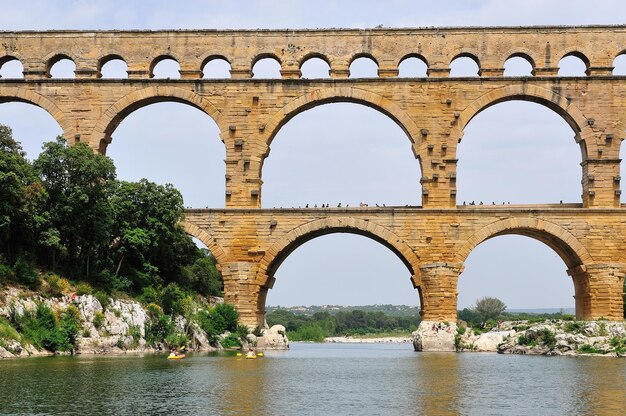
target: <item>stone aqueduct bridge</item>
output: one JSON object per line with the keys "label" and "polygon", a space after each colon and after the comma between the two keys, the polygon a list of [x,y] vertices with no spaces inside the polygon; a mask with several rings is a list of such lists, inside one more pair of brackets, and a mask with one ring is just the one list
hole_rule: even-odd
{"label": "stone aqueduct bridge", "polygon": [[[626,78],[612,75],[613,58],[626,52],[626,26],[579,27],[400,29],[348,30],[89,32],[0,32],[0,65],[16,58],[24,66],[24,80],[0,79],[0,102],[19,101],[32,103],[48,111],[58,121],[70,143],[83,142],[104,153],[118,124],[134,110],[162,100],[186,103],[207,113],[217,123],[225,148],[226,209],[187,211],[185,229],[208,245],[218,260],[224,278],[226,300],[237,305],[246,324],[263,323],[266,292],[272,285],[274,272],[289,253],[308,240],[327,233],[346,232],[367,236],[387,246],[407,265],[422,302],[424,319],[453,321],[456,317],[457,280],[469,252],[484,240],[504,234],[526,235],[545,243],[561,256],[574,282],[577,315],[581,318],[623,319],[622,291],[626,262],[626,211],[620,204],[619,148],[626,131]],[[404,208],[294,209],[261,209],[263,163],[276,133],[292,117],[312,107],[331,102],[357,102],[385,113],[404,130],[421,165],[422,177],[414,180],[422,186],[423,207]],[[573,205],[509,206],[456,206],[456,150],[466,124],[482,110],[507,99],[537,102],[558,113],[572,128],[581,153],[581,202]],[[449,64],[455,57],[470,57],[480,66],[479,78],[449,78]],[[378,65],[378,79],[349,79],[349,64],[358,57],[371,57]],[[270,56],[280,62],[282,80],[252,79],[251,69],[257,61]],[[301,80],[301,65],[316,56],[330,65],[330,80]],[[408,57],[418,57],[428,65],[427,78],[398,79],[398,64]],[[588,68],[584,77],[558,77],[558,61],[569,54],[581,58]],[[203,65],[213,59],[225,59],[231,65],[231,79],[201,80]],[[534,69],[531,77],[503,77],[504,61],[517,55],[526,58]],[[101,80],[100,68],[110,59],[122,59],[128,64],[128,80]],[[181,79],[151,79],[154,66],[167,57],[179,62]],[[50,66],[67,57],[76,63],[76,80],[50,80]]]}

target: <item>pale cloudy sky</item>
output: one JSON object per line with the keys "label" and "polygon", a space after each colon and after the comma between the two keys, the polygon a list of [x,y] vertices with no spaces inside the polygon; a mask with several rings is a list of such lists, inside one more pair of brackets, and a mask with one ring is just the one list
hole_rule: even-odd
{"label": "pale cloudy sky", "polygon": [[[343,27],[348,28],[437,26],[626,24],[626,4],[622,0],[598,1],[413,1],[408,0],[370,1],[127,1],[30,1],[0,0],[0,30],[92,29],[226,29]],[[411,153],[409,142],[398,126],[379,112],[359,105],[335,104],[315,108],[295,117],[277,135],[264,168],[263,207],[287,207],[318,203],[420,204],[419,165]],[[566,123],[550,110],[531,103],[508,102],[494,106],[477,116],[468,126],[459,149],[458,183],[460,204],[464,200],[528,203],[580,202],[580,152]],[[213,121],[198,110],[179,104],[159,103],[139,110],[127,117],[115,132],[108,153],[118,165],[118,177],[134,181],[142,177],[161,183],[171,182],[182,190],[187,207],[224,207],[224,149]],[[367,238],[345,234],[336,234],[312,240],[295,251],[277,271],[277,281],[267,300],[269,305],[394,303],[399,304],[418,304],[417,292],[412,289],[407,269],[389,250]],[[573,286],[561,259],[545,245],[525,237],[505,236],[482,243],[470,256],[459,282],[459,307],[466,307],[485,295],[501,297],[510,308],[573,307]],[[43,142],[55,137],[61,130],[45,111],[21,103],[0,104],[0,123],[10,125],[33,158]],[[563,62],[562,68],[574,74],[579,69],[574,62]],[[0,75],[7,77],[16,69],[0,67]],[[512,63],[506,70],[523,70],[523,65]],[[164,67],[164,77],[176,70]],[[149,144],[152,152],[139,152]],[[621,71],[626,71],[626,62],[621,61]],[[257,69],[258,76],[270,69]],[[367,71],[366,66],[353,72]]]}

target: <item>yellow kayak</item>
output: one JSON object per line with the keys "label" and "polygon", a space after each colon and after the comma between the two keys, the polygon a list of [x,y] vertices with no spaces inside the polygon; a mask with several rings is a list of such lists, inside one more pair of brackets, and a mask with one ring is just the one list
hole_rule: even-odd
{"label": "yellow kayak", "polygon": [[184,354],[171,354],[166,358],[169,359],[177,360],[179,359],[183,359],[187,356]]}

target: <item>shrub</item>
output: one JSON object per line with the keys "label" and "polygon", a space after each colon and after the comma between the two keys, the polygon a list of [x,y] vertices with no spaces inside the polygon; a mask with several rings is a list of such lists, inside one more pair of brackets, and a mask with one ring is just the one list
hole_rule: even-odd
{"label": "shrub", "polygon": [[201,329],[206,333],[209,343],[213,345],[217,344],[217,338],[220,333],[218,331],[215,327],[213,321],[209,312],[205,310],[200,310],[196,315],[195,319],[198,323]]}
{"label": "shrub", "polygon": [[624,338],[617,336],[615,336],[611,338],[610,343],[611,347],[613,347],[615,352],[619,355],[624,355],[626,352],[626,338]]}
{"label": "shrub", "polygon": [[223,348],[228,348],[241,347],[241,342],[239,336],[235,334],[231,334],[226,337],[220,342]]}
{"label": "shrub", "polygon": [[249,330],[247,326],[245,325],[238,324],[235,332],[236,332],[240,339],[245,340],[247,339],[247,335],[249,334]]}
{"label": "shrub", "polygon": [[154,303],[151,303],[146,306],[146,311],[151,318],[158,317],[162,315],[163,315],[163,309],[158,305]]}
{"label": "shrub", "polygon": [[18,332],[15,328],[13,328],[9,322],[2,318],[0,318],[0,339],[11,339],[19,341],[21,338]]}
{"label": "shrub", "polygon": [[529,337],[528,337],[523,334],[521,335],[520,335],[518,339],[518,343],[519,345],[530,346],[535,346],[536,344],[534,340]]}
{"label": "shrub", "polygon": [[79,283],[75,285],[75,291],[78,296],[86,295],[90,295],[94,292],[93,291],[92,287],[86,282],[79,282]]}
{"label": "shrub", "polygon": [[150,320],[145,329],[146,335],[146,342],[150,345],[155,345],[164,341],[169,345],[167,338],[174,334],[175,326],[169,316],[165,315],[158,305],[151,304],[147,307]]}
{"label": "shrub", "polygon": [[214,321],[215,328],[220,334],[226,331],[235,332],[237,329],[239,314],[235,308],[235,307],[229,304],[223,303],[215,306],[210,312],[211,317]]}
{"label": "shrub", "polygon": [[99,330],[103,325],[105,321],[105,314],[99,311],[96,311],[94,315],[93,322],[92,322],[95,328]]}
{"label": "shrub", "polygon": [[325,334],[322,328],[316,323],[309,323],[302,326],[299,330],[294,332],[290,332],[289,337],[290,338],[295,341],[306,341],[321,342],[325,339]]}
{"label": "shrub", "polygon": [[133,350],[137,348],[139,344],[139,340],[141,339],[141,332],[139,326],[133,325],[134,326],[130,326],[128,331],[128,335],[131,336],[133,340],[130,346]]}
{"label": "shrub", "polygon": [[153,286],[148,286],[142,289],[142,293],[138,296],[138,300],[144,304],[157,303],[160,301],[162,295],[161,291]]}
{"label": "shrub", "polygon": [[93,296],[98,300],[104,310],[105,309],[107,308],[110,302],[110,299],[108,294],[102,291],[96,291]]}
{"label": "shrub", "polygon": [[185,335],[176,333],[169,333],[165,339],[165,342],[168,348],[180,348],[187,345],[188,341],[188,339]]}
{"label": "shrub", "polygon": [[21,316],[12,311],[12,322],[15,327],[23,336],[23,337],[38,349],[44,348],[53,352],[58,350],[63,341],[58,330],[58,323],[54,312],[48,307],[43,304],[38,304],[34,312],[26,310]]}
{"label": "shrub", "polygon": [[458,326],[457,329],[457,334],[461,335],[465,334],[466,331],[466,327],[462,326]]}
{"label": "shrub", "polygon": [[59,330],[61,335],[60,339],[61,341],[57,348],[63,351],[71,351],[75,350],[77,343],[77,338],[80,328],[80,315],[77,307],[71,304],[64,312],[59,323]]}
{"label": "shrub", "polygon": [[14,279],[14,275],[13,270],[10,266],[1,262],[0,263],[0,282],[6,281]]}
{"label": "shrub", "polygon": [[262,337],[264,334],[263,330],[260,326],[256,326],[253,330],[252,334],[256,336],[257,337]]}
{"label": "shrub", "polygon": [[564,328],[564,331],[568,333],[572,333],[576,334],[577,333],[581,333],[583,330],[584,326],[582,322],[570,321],[572,322],[567,322],[567,323]]}
{"label": "shrub", "polygon": [[556,345],[556,338],[555,333],[551,332],[550,330],[546,328],[541,333],[541,339],[544,344],[545,345],[551,349],[553,349]]}
{"label": "shrub", "polygon": [[587,354],[592,354],[599,353],[599,352],[596,348],[591,345],[587,344],[583,344],[576,350],[580,353]]}
{"label": "shrub", "polygon": [[90,338],[91,336],[91,331],[87,328],[83,330],[82,337],[85,338]]}
{"label": "shrub", "polygon": [[601,322],[598,324],[599,328],[599,335],[602,336],[607,336],[608,334],[607,327],[606,329],[606,324],[605,322]]}
{"label": "shrub", "polygon": [[49,274],[46,278],[48,285],[47,289],[47,293],[53,296],[57,296],[62,295],[68,292],[70,287],[70,284],[68,280],[59,276],[55,274]]}
{"label": "shrub", "polygon": [[176,314],[184,315],[183,306],[183,300],[187,294],[175,283],[171,283],[164,288],[162,296],[162,303],[164,312],[169,315]]}
{"label": "shrub", "polygon": [[13,267],[13,271],[14,277],[16,281],[25,285],[33,289],[38,287],[40,283],[40,277],[33,267],[31,263],[22,257],[19,257],[16,261]]}

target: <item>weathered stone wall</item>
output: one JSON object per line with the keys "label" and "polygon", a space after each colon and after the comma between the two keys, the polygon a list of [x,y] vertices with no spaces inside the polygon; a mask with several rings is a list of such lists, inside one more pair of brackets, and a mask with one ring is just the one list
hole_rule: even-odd
{"label": "weathered stone wall", "polygon": [[[85,142],[103,153],[114,141],[115,128],[132,111],[158,101],[176,101],[199,108],[216,122],[226,149],[225,173],[225,210],[188,211],[186,231],[202,239],[217,257],[225,280],[227,300],[237,304],[248,324],[263,323],[266,290],[273,284],[273,273],[288,254],[304,241],[329,232],[354,232],[374,238],[394,251],[409,268],[427,319],[453,320],[456,313],[456,285],[466,257],[477,244],[493,236],[510,233],[531,236],[549,245],[561,256],[574,282],[578,317],[621,319],[626,211],[620,205],[621,184],[619,150],[626,131],[626,78],[612,75],[613,59],[626,51],[626,26],[593,26],[583,27],[477,28],[264,31],[0,32],[0,65],[15,58],[23,62],[25,80],[0,79],[0,102],[26,101],[46,109],[59,123],[70,143]],[[421,165],[422,177],[413,179],[422,189],[423,208],[262,210],[262,167],[276,132],[294,116],[313,107],[332,102],[353,102],[372,107],[388,115],[404,130]],[[508,99],[540,103],[559,114],[572,127],[573,144],[581,148],[581,203],[567,206],[457,207],[456,184],[457,145],[468,122],[483,109]],[[251,80],[254,63],[268,56],[280,61],[282,80]],[[377,79],[348,79],[350,62],[359,57],[372,57],[379,67]],[[302,64],[311,57],[323,58],[330,66],[329,80],[300,80]],[[230,62],[232,80],[201,80],[203,64],[218,57]],[[479,65],[479,78],[449,78],[450,61],[462,56],[471,57]],[[399,65],[406,57],[418,57],[428,65],[427,78],[397,78]],[[558,61],[569,54],[581,58],[588,69],[584,77],[558,77]],[[515,55],[525,57],[533,67],[532,77],[504,77],[504,62]],[[100,80],[102,65],[117,57],[128,63],[128,80]],[[61,58],[71,58],[77,65],[75,80],[50,80],[50,67]],[[179,62],[181,79],[152,79],[155,65],[167,57]]]}

